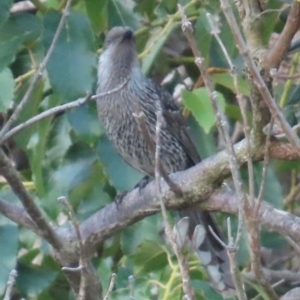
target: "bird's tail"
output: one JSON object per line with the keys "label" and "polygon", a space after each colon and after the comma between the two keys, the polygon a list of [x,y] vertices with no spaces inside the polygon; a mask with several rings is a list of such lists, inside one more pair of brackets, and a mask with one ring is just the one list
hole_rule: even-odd
{"label": "bird's tail", "polygon": [[220,230],[211,214],[207,212],[198,212],[186,210],[181,210],[179,213],[182,219],[184,217],[189,217],[189,228],[188,232],[190,239],[192,239],[196,226],[200,224],[203,226],[206,232],[204,239],[200,246],[195,250],[210,278],[212,286],[224,297],[231,297],[235,292],[235,288],[230,268],[229,258],[227,250],[221,245],[213,235],[209,229],[209,225],[214,232],[223,240],[223,238]]}

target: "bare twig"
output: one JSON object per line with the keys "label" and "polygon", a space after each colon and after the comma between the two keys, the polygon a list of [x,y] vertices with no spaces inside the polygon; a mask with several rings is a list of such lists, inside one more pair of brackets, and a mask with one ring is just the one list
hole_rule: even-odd
{"label": "bare twig", "polygon": [[[147,126],[146,116],[145,116],[144,112],[140,111],[136,111],[133,115],[138,124],[139,130],[145,139],[152,152],[155,153],[155,147],[156,147],[152,137],[151,136]],[[160,174],[167,183],[172,191],[176,194],[180,196],[181,196],[182,193],[180,187],[173,182],[170,178],[164,167],[161,162],[160,160],[159,163],[159,168]]]}
{"label": "bare twig", "polygon": [[295,79],[299,79],[300,77],[300,73],[292,74],[291,75],[287,74],[282,74],[277,72],[277,69],[270,69],[270,75],[274,78],[278,80],[278,79],[281,80]]}
{"label": "bare twig", "polygon": [[95,100],[100,98],[114,93],[120,90],[127,84],[128,80],[125,80],[122,84],[115,88],[109,91],[97,94],[92,96],[89,93],[85,98],[81,98],[71,102],[51,108],[35,116],[21,124],[18,125],[10,130],[1,138],[0,139],[0,144],[3,144],[5,142],[14,135],[31,125],[53,115],[82,105],[91,100]]}
{"label": "bare twig", "polygon": [[279,37],[276,41],[274,45],[269,49],[264,58],[263,63],[264,67],[269,68],[267,69],[273,68],[277,68],[282,60],[283,57],[288,50],[295,34],[299,30],[300,20],[300,3],[297,1],[293,1],[290,10],[287,20],[283,29]]}
{"label": "bare twig", "polygon": [[[222,9],[229,25],[234,36],[239,51],[243,57],[246,65],[249,69],[251,75],[256,86],[261,94],[263,98],[274,118],[278,119],[290,143],[299,148],[300,148],[300,141],[298,137],[292,129],[286,120],[284,116],[278,107],[270,92],[261,76],[259,71],[254,61],[251,56],[243,37],[240,31],[236,20],[231,7],[228,0],[220,0]],[[297,5],[300,6],[299,2]]]}
{"label": "bare twig", "polygon": [[50,46],[43,60],[33,78],[31,83],[28,88],[24,96],[17,107],[15,109],[13,113],[9,119],[3,127],[0,133],[0,137],[3,137],[8,131],[12,125],[18,118],[21,112],[24,108],[27,103],[30,99],[30,97],[36,85],[42,76],[42,74],[52,54],[57,42],[59,36],[62,30],[69,12],[70,7],[72,2],[72,0],[68,0],[64,9],[58,26]]}
{"label": "bare twig", "polygon": [[17,275],[17,271],[13,269],[10,273],[8,281],[6,286],[6,290],[5,295],[3,300],[11,300],[11,295],[12,289],[16,279]]}
{"label": "bare twig", "polygon": [[296,252],[299,257],[300,255],[300,247],[298,243],[297,243],[291,238],[287,236],[285,238],[292,247],[293,247]]}
{"label": "bare twig", "polygon": [[[87,256],[85,251],[85,247],[83,242],[80,230],[80,226],[76,218],[72,207],[68,201],[66,197],[62,196],[58,198],[59,203],[61,203],[67,210],[69,217],[74,228],[76,233],[77,238],[79,245],[79,266],[75,268],[75,269],[79,271],[80,269],[81,275],[80,286],[77,298],[77,300],[84,300],[85,298],[85,292],[87,284],[86,272],[87,266]],[[69,266],[68,269],[70,269]]]}
{"label": "bare twig", "polygon": [[240,199],[238,221],[239,219],[239,226],[236,239],[236,242],[238,242],[241,235],[242,227],[244,220],[244,209],[246,198],[242,190],[242,182],[237,161],[236,155],[229,135],[228,124],[225,117],[223,112],[220,107],[218,99],[218,95],[214,89],[211,77],[210,76],[207,71],[207,67],[204,62],[204,59],[201,54],[198,48],[193,33],[192,23],[187,20],[184,10],[179,3],[178,6],[182,16],[182,29],[188,40],[192,51],[195,57],[195,62],[199,69],[204,79],[205,85],[210,95],[211,102],[217,119],[217,123],[220,134],[224,141],[226,146],[226,150],[229,157],[229,161],[233,179],[237,193]]}
{"label": "bare twig", "polygon": [[116,275],[115,273],[112,273],[111,278],[108,289],[103,299],[104,300],[108,300],[110,295],[111,294],[115,283]]}
{"label": "bare twig", "polygon": [[[266,277],[272,282],[281,280],[282,279],[286,281],[284,282],[292,283],[296,281],[300,281],[300,273],[298,272],[294,272],[287,270],[275,270],[264,268],[263,267],[263,271]],[[253,282],[257,282],[257,276],[252,272],[246,272],[248,273],[243,273],[243,277],[244,277],[248,280],[252,281]]]}
{"label": "bare twig", "polygon": [[175,241],[174,235],[168,220],[165,206],[163,201],[161,189],[160,164],[160,132],[163,119],[161,111],[156,113],[157,118],[156,127],[156,140],[155,163],[155,172],[156,186],[158,193],[158,198],[160,205],[162,213],[166,235],[168,239],[177,258],[180,270],[184,294],[188,296],[190,300],[195,299],[195,294],[193,288],[191,287],[187,263],[183,255]]}
{"label": "bare twig", "polygon": [[0,148],[0,172],[4,177],[10,185],[14,193],[18,196],[24,207],[31,219],[36,225],[39,229],[42,234],[42,237],[46,239],[55,249],[60,249],[62,246],[62,242],[56,233],[53,229],[48,223],[43,216],[41,212],[31,196],[29,194],[23,184],[18,174],[12,166],[10,162],[2,150]]}
{"label": "bare twig", "polygon": [[[269,147],[270,149],[271,130],[270,129],[267,135],[266,143],[265,145],[263,167],[261,185],[260,183],[260,188],[256,204],[255,205],[255,211],[254,215],[257,216],[263,197],[263,194],[266,180],[268,168],[269,160],[270,156],[270,152]],[[270,127],[271,128],[273,127],[274,119],[275,118],[271,118]]]}
{"label": "bare twig", "polygon": [[[224,44],[219,35],[219,31],[211,15],[207,12],[207,17],[209,21],[212,31],[210,32],[214,35],[222,50],[230,67],[232,77],[236,94],[236,98],[238,102],[242,114],[244,129],[245,137],[247,152],[247,159],[249,179],[249,190],[250,200],[253,204],[254,194],[254,178],[253,163],[251,153],[251,129],[249,125],[245,103],[238,84],[238,75],[235,67],[228,53]],[[236,248],[242,235],[243,218],[239,218],[239,221],[237,235],[235,244]],[[242,196],[245,197],[245,195]]]}
{"label": "bare twig", "polygon": [[286,206],[291,203],[300,192],[300,181],[298,184],[294,186],[294,185],[292,186],[290,191],[288,195],[285,198],[283,202],[285,206]]}
{"label": "bare twig", "polygon": [[236,254],[238,249],[236,244],[232,236],[231,221],[231,220],[228,216],[227,220],[227,224],[228,242],[228,246],[226,246],[226,250],[227,249],[230,262],[230,266],[233,279],[236,290],[237,295],[239,300],[247,300],[247,296],[246,295],[245,290],[241,276],[236,260]]}

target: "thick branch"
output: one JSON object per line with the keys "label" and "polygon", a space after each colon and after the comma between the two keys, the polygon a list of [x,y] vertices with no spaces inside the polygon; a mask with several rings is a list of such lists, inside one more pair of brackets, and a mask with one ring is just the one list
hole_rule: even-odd
{"label": "thick branch", "polygon": [[[124,198],[121,205],[117,208],[115,203],[110,204],[92,216],[80,225],[82,229],[83,237],[90,246],[94,246],[102,240],[112,235],[116,232],[138,221],[148,215],[154,214],[160,210],[159,202],[155,199],[156,193],[155,182],[150,182],[141,195],[137,189],[127,194]],[[277,232],[285,236],[290,236],[294,241],[300,242],[300,218],[284,211],[276,209],[269,204],[262,202],[258,216],[258,222],[266,226],[268,230]],[[220,191],[211,195],[207,201],[204,200],[200,190],[198,197],[189,201],[194,203],[193,209],[202,209],[212,211],[220,211],[228,213],[237,214],[238,210],[237,206],[238,200],[235,194],[230,192],[224,192]],[[167,185],[162,182],[162,194],[167,196],[166,208],[171,209],[176,209],[187,205],[186,200],[182,199],[176,199],[168,189]],[[175,180],[178,183],[183,182],[187,183],[189,187],[196,184],[197,180],[187,179],[188,175],[188,170],[172,176]],[[200,164],[195,169],[201,169]],[[202,172],[202,177],[206,176]],[[71,228],[69,234],[73,231]]]}
{"label": "thick branch", "polygon": [[[194,167],[185,171],[179,172],[170,176],[172,180],[182,188],[184,198],[175,197],[169,189],[168,185],[162,182],[162,195],[166,202],[167,209],[176,209],[187,206],[187,202],[191,205],[198,203],[204,209],[221,211],[237,214],[237,201],[234,195],[221,193],[218,197],[214,194],[209,201],[206,201],[214,191],[217,184],[220,184],[225,177],[229,176],[230,172],[230,168],[227,154],[223,151],[214,156],[206,159]],[[115,203],[112,203],[95,214],[81,224],[81,230],[83,239],[89,246],[93,246],[118,231],[140,220],[146,216],[157,212],[161,209],[157,200],[157,191],[153,182],[148,184],[141,193],[136,189],[124,196],[122,203],[116,207]],[[260,209],[258,219],[270,229],[291,237],[295,240],[300,240],[300,219],[287,213],[273,208],[267,204],[263,203]],[[246,163],[246,146],[244,141],[236,145],[235,149],[239,163],[242,164]],[[263,149],[254,149],[253,156],[255,160],[260,160],[263,156]],[[68,232],[61,232],[62,236],[70,235],[75,237],[74,231],[70,228]]]}

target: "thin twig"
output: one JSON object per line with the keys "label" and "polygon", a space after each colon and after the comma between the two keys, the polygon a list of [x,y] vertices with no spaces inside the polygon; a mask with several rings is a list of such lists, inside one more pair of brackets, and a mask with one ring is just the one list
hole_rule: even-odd
{"label": "thin twig", "polygon": [[285,236],[285,238],[288,242],[294,249],[296,252],[299,257],[300,255],[300,247],[298,243],[297,243],[291,238],[287,236]]}
{"label": "thin twig", "polygon": [[[270,146],[271,134],[271,130],[269,130],[268,134],[267,135],[265,147],[264,152],[265,152],[264,155],[263,167],[262,176],[259,193],[257,199],[255,207],[255,212],[254,214],[256,217],[259,211],[260,207],[263,197],[263,194],[267,176],[268,167],[270,156],[270,152],[269,150]],[[273,127],[274,119],[272,116],[270,123],[270,129],[272,128]]]}
{"label": "thin twig", "polygon": [[296,185],[292,185],[291,189],[289,193],[285,198],[283,202],[285,206],[286,206],[291,203],[300,192],[300,182]]}
{"label": "thin twig", "polygon": [[80,229],[80,226],[76,218],[72,207],[68,201],[66,197],[62,196],[58,198],[59,203],[63,205],[67,210],[70,220],[75,230],[77,238],[77,240],[79,244],[79,266],[75,268],[77,270],[81,272],[81,277],[79,291],[76,299],[79,300],[84,300],[85,298],[87,282],[86,274],[87,264],[87,256],[85,252],[85,248],[82,237]]}
{"label": "thin twig", "polygon": [[11,295],[12,289],[16,279],[17,275],[17,272],[14,268],[10,273],[9,278],[7,282],[5,295],[3,300],[11,300]]}
{"label": "thin twig", "polygon": [[228,246],[226,246],[228,253],[230,264],[231,271],[235,286],[238,299],[241,300],[247,300],[247,298],[240,271],[237,265],[236,260],[236,254],[238,249],[233,238],[232,233],[231,224],[231,220],[229,216],[227,219],[227,224],[228,242]]}
{"label": "thin twig", "polygon": [[43,60],[33,78],[31,83],[26,92],[24,96],[17,107],[15,109],[13,113],[9,119],[3,127],[0,133],[0,137],[3,137],[9,130],[12,125],[18,118],[21,112],[24,108],[27,103],[30,99],[30,97],[36,85],[41,78],[44,70],[52,54],[55,47],[60,34],[64,26],[67,17],[69,13],[70,5],[71,7],[72,0],[68,0],[64,9],[58,26],[50,46]]}
{"label": "thin twig", "polygon": [[[155,147],[156,147],[152,137],[151,136],[147,126],[147,122],[146,117],[143,111],[140,110],[135,112],[134,113],[133,115],[138,124],[139,130],[140,132],[143,136],[147,144],[150,148],[153,153],[155,153]],[[174,182],[170,179],[169,175],[162,164],[160,160],[159,163],[159,168],[160,174],[166,182],[170,188],[177,196],[181,196],[182,194],[180,186],[179,186]]]}
{"label": "thin twig", "polygon": [[[228,53],[224,44],[219,35],[219,31],[211,15],[212,14],[207,13],[206,15],[209,21],[212,30],[211,32],[215,37],[223,52],[229,65],[233,81],[236,94],[236,98],[238,102],[239,106],[241,110],[244,128],[245,137],[247,152],[247,159],[249,179],[249,193],[252,204],[255,196],[254,193],[254,178],[253,163],[251,153],[251,145],[250,132],[251,130],[249,125],[245,103],[238,84],[238,76],[236,68],[233,63]],[[240,217],[238,227],[237,233],[235,241],[235,247],[239,246],[239,242],[242,235],[242,231],[244,219]],[[246,194],[243,194],[244,199]],[[241,216],[243,215],[241,212]],[[245,200],[244,203],[245,206]]]}
{"label": "thin twig", "polygon": [[158,193],[158,198],[160,205],[163,218],[166,235],[168,239],[177,258],[180,270],[182,282],[183,291],[185,295],[187,295],[191,299],[195,299],[195,294],[190,282],[188,267],[187,263],[183,255],[175,241],[174,235],[168,220],[165,206],[163,201],[161,188],[160,165],[160,136],[161,126],[163,121],[163,117],[161,111],[156,113],[157,118],[156,127],[156,140],[155,163],[155,173],[156,185]]}
{"label": "thin twig", "polygon": [[85,98],[81,98],[71,102],[58,106],[52,108],[45,111],[18,125],[10,130],[1,138],[0,139],[0,144],[3,144],[5,142],[14,135],[31,125],[53,115],[82,105],[91,100],[96,100],[100,98],[114,93],[120,90],[127,84],[128,80],[125,80],[122,84],[115,88],[109,91],[101,93],[92,96],[91,97],[89,93]]}
{"label": "thin twig", "polygon": [[[246,198],[242,190],[242,181],[241,176],[239,170],[239,166],[237,162],[237,158],[229,135],[228,124],[225,117],[224,113],[220,107],[218,99],[218,95],[214,89],[211,77],[210,76],[207,71],[207,67],[204,62],[204,58],[202,56],[200,51],[197,46],[193,33],[192,23],[187,20],[184,10],[179,3],[178,6],[182,16],[182,29],[188,40],[192,51],[195,57],[195,62],[199,69],[202,75],[207,89],[210,95],[211,102],[216,116],[218,128],[221,136],[225,142],[227,154],[228,154],[229,158],[230,167],[237,194],[240,199],[239,206],[239,214],[238,218],[240,227],[241,227],[244,222],[244,207]],[[237,241],[238,241],[242,228],[240,228],[237,234]]]}
{"label": "thin twig", "polygon": [[[299,272],[295,272],[288,270],[275,270],[268,268],[263,268],[263,271],[266,277],[267,277],[271,280],[269,281],[278,281],[282,279],[286,281],[285,282],[289,283],[293,283],[296,281],[300,281],[300,274]],[[248,273],[243,273],[243,277],[250,281],[255,282],[257,282],[257,276],[252,272],[246,272]]]}
{"label": "thin twig", "polygon": [[[261,94],[263,98],[274,118],[278,119],[290,143],[299,148],[300,148],[300,140],[288,123],[283,114],[280,110],[261,76],[257,66],[252,58],[241,32],[239,28],[231,7],[228,0],[220,0],[222,9],[233,34],[239,51],[243,57],[246,65],[248,68],[255,84],[257,88]],[[298,5],[300,6],[299,2]]]}
{"label": "thin twig", "polygon": [[104,300],[108,300],[110,295],[112,292],[115,282],[116,278],[116,274],[114,273],[112,273],[108,289],[103,299]]}
{"label": "thin twig", "polygon": [[274,78],[278,80],[278,79],[281,80],[295,79],[299,79],[300,77],[300,73],[296,73],[291,75],[287,74],[282,74],[277,72],[277,69],[270,69],[270,75]]}

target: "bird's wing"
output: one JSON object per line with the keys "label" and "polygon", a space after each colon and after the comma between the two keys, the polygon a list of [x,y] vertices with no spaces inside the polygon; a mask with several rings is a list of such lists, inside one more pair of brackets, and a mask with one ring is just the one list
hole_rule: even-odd
{"label": "bird's wing", "polygon": [[173,98],[170,93],[165,90],[159,85],[152,81],[151,79],[145,78],[147,84],[143,85],[144,89],[139,93],[139,97],[138,101],[140,108],[144,113],[146,117],[149,127],[148,125],[149,133],[155,142],[155,135],[156,113],[159,109],[162,111],[165,122],[167,129],[178,141],[185,151],[190,160],[190,166],[194,165],[201,161],[201,159],[189,130],[187,123],[182,114],[179,108],[176,104]]}
{"label": "bird's wing", "polygon": [[201,161],[201,159],[196,147],[195,143],[190,133],[189,128],[186,121],[183,116],[181,111],[170,94],[159,86],[157,86],[158,92],[160,95],[160,99],[161,105],[163,109],[163,115],[168,127],[168,129],[178,140],[182,146],[193,164],[196,164]]}

